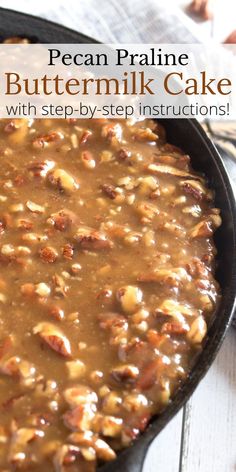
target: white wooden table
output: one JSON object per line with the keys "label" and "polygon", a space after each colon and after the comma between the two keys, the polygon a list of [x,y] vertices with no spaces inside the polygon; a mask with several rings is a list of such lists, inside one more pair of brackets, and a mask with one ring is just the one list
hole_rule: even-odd
{"label": "white wooden table", "polygon": [[[149,450],[144,465],[144,472],[236,472],[236,330],[231,329],[228,333],[222,348],[216,360],[188,403],[154,441]],[[84,22],[80,17],[80,3],[86,4],[86,0],[73,0],[77,6],[72,12],[68,2],[61,0],[50,0],[50,2],[33,2],[29,0],[0,0],[0,6],[40,15],[59,22],[75,29]],[[210,22],[203,24],[198,24],[197,28],[205,38],[214,36],[218,40],[223,40],[236,25],[236,0],[215,0],[217,11],[214,23]],[[89,11],[91,27],[86,33],[92,35],[95,16]],[[98,9],[101,2],[110,2],[114,7],[119,4],[119,0],[97,0]],[[180,5],[181,9],[185,7],[187,0],[172,0],[173,5]],[[107,26],[104,20],[104,29]],[[73,14],[78,11],[78,16]],[[148,41],[152,43],[152,38]]]}

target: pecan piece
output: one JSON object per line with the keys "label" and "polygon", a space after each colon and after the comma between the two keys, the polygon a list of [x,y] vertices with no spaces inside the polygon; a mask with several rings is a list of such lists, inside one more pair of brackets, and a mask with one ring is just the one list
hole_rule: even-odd
{"label": "pecan piece", "polygon": [[55,274],[52,279],[53,281],[55,294],[60,296],[62,297],[66,297],[67,295],[68,287],[65,282],[65,281],[62,277],[57,274]]}
{"label": "pecan piece", "polygon": [[129,285],[128,285],[121,288],[117,291],[117,298],[121,305],[125,313],[131,313],[135,312],[139,305],[141,304],[143,296],[142,291],[137,287]]}
{"label": "pecan piece", "polygon": [[57,213],[52,214],[48,220],[47,221],[54,226],[57,230],[62,232],[68,230],[71,226],[77,220],[77,216],[71,211],[67,210],[62,210]]}
{"label": "pecan piece", "polygon": [[65,317],[63,309],[56,305],[54,305],[49,308],[49,313],[50,317],[54,318],[57,321],[62,321],[64,318]]}
{"label": "pecan piece", "polygon": [[151,129],[147,127],[148,128],[141,128],[135,129],[133,135],[135,140],[140,141],[145,141],[150,142],[159,140],[158,139],[158,135],[151,130]]}
{"label": "pecan piece", "polygon": [[90,130],[86,130],[85,133],[84,131],[80,139],[80,144],[86,144],[88,140],[92,135],[92,132]]}
{"label": "pecan piece", "polygon": [[167,300],[163,301],[156,311],[156,313],[163,313],[164,315],[171,316],[177,320],[182,319],[182,316],[192,316],[196,314],[196,310],[192,308],[187,305],[182,304],[174,300],[169,299],[165,299]]}
{"label": "pecan piece", "polygon": [[79,186],[78,182],[75,180],[73,176],[63,169],[56,169],[48,174],[48,178],[50,183],[61,191],[66,192],[71,192],[76,190],[80,187]]}
{"label": "pecan piece", "polygon": [[195,198],[196,200],[200,201],[204,199],[208,201],[212,201],[213,195],[212,191],[208,190],[202,183],[196,180],[185,180],[180,182],[180,186],[181,186],[185,193],[189,194]]}
{"label": "pecan piece", "polygon": [[74,250],[74,246],[72,244],[68,243],[64,245],[62,249],[62,253],[64,258],[70,260],[74,259],[73,258]]}
{"label": "pecan piece", "polygon": [[168,165],[156,164],[150,164],[147,166],[147,170],[155,174],[163,174],[172,175],[177,177],[181,177],[187,179],[191,179],[198,180],[202,182],[203,180],[204,179],[200,176],[194,175],[192,174],[179,169]]}
{"label": "pecan piece", "polygon": [[0,235],[4,233],[5,229],[5,225],[3,221],[1,219],[0,222]]}
{"label": "pecan piece", "polygon": [[70,380],[75,380],[80,378],[83,377],[86,371],[86,367],[85,365],[81,360],[77,359],[73,361],[68,361],[66,364],[68,371],[68,375]]}
{"label": "pecan piece", "polygon": [[207,331],[207,326],[205,320],[202,316],[198,316],[193,322],[191,325],[189,332],[187,334],[187,339],[193,344],[200,344],[203,340],[206,335]]}
{"label": "pecan piece", "polygon": [[102,137],[107,138],[111,143],[113,139],[114,137],[116,141],[116,142],[120,142],[122,137],[122,129],[120,125],[118,124],[107,124],[102,127],[102,131],[101,133]]}
{"label": "pecan piece", "polygon": [[131,156],[131,151],[126,150],[128,149],[122,148],[118,151],[117,155],[119,160],[124,161],[130,158]]}
{"label": "pecan piece", "polygon": [[47,173],[53,169],[55,165],[55,163],[54,161],[46,160],[44,161],[38,161],[30,163],[29,167],[28,165],[28,170],[32,173],[34,177],[46,177]]}
{"label": "pecan piece", "polygon": [[110,184],[111,185],[107,184],[103,184],[101,187],[102,191],[111,199],[115,199],[117,195],[117,192],[115,186]]}
{"label": "pecan piece", "polygon": [[186,282],[190,280],[190,278],[186,270],[185,269],[180,267],[181,268],[159,269],[158,269],[145,273],[139,275],[137,280],[141,282],[155,282],[166,285],[172,287],[178,287],[181,283]]}
{"label": "pecan piece", "polygon": [[98,414],[97,414],[93,422],[93,429],[96,433],[100,433],[104,436],[111,437],[116,437],[120,436],[122,430],[123,424],[123,420],[120,418],[112,416],[105,416]]}
{"label": "pecan piece", "polygon": [[48,246],[45,247],[40,249],[39,251],[39,255],[43,262],[48,263],[54,263],[56,260],[58,256],[58,255],[57,251],[53,248]]}
{"label": "pecan piece", "polygon": [[33,334],[38,334],[43,341],[52,349],[59,354],[65,357],[71,357],[71,346],[69,341],[67,337],[57,328],[53,324],[45,322],[42,322],[35,326],[33,330]]}
{"label": "pecan piece", "polygon": [[174,322],[170,322],[164,323],[164,324],[161,329],[161,333],[168,334],[180,335],[184,334],[189,331],[188,330],[186,323],[182,324],[176,321]]}
{"label": "pecan piece", "polygon": [[96,394],[93,390],[88,387],[84,385],[77,385],[77,386],[66,389],[63,394],[66,401],[72,408],[82,404],[84,404],[89,403],[87,404],[95,403],[99,400]]}
{"label": "pecan piece", "polygon": [[36,203],[31,201],[27,201],[26,204],[26,206],[32,213],[36,213],[40,214],[44,213],[45,209],[44,207]]}
{"label": "pecan piece", "polygon": [[41,136],[37,138],[33,141],[33,147],[40,149],[42,149],[48,145],[48,144],[62,140],[64,137],[62,133],[60,132],[51,132],[46,135]]}
{"label": "pecan piece", "polygon": [[113,243],[109,240],[105,234],[100,231],[87,227],[80,227],[77,231],[74,237],[77,243],[82,249],[95,250],[105,249],[109,249],[113,247]]}
{"label": "pecan piece", "polygon": [[93,169],[96,167],[96,162],[91,152],[87,151],[83,151],[81,155],[81,160],[85,168],[92,170]]}
{"label": "pecan piece", "polygon": [[5,356],[5,354],[9,351],[13,344],[13,341],[12,336],[8,335],[10,336],[5,337],[4,339],[0,341],[0,359]]}
{"label": "pecan piece", "polygon": [[204,20],[209,20],[211,19],[213,15],[212,6],[212,2],[211,2],[208,0],[193,0],[189,6],[188,9],[190,13],[196,14]]}
{"label": "pecan piece", "polygon": [[98,459],[100,459],[104,461],[108,461],[113,460],[116,458],[116,454],[112,448],[103,440],[99,438],[95,440],[94,446]]}
{"label": "pecan piece", "polygon": [[73,431],[86,431],[90,429],[91,429],[92,421],[94,419],[95,415],[93,405],[89,404],[82,404],[77,406],[73,409],[67,412],[63,415],[64,425]]}
{"label": "pecan piece", "polygon": [[212,213],[192,228],[189,234],[189,235],[191,239],[200,238],[211,237],[213,234],[214,230],[220,226],[222,222],[220,215],[216,213]]}
{"label": "pecan piece", "polygon": [[36,371],[34,366],[30,363],[27,361],[23,360],[18,356],[14,356],[1,362],[0,367],[0,373],[10,376],[17,377],[24,379],[32,378],[33,380]]}
{"label": "pecan piece", "polygon": [[65,472],[65,468],[64,466],[72,464],[76,461],[78,457],[81,457],[81,453],[80,448],[74,445],[69,444],[65,444],[58,448],[57,448],[56,452],[54,455],[53,459],[53,463],[55,468],[55,472]]}
{"label": "pecan piece", "polygon": [[98,319],[100,323],[100,327],[103,329],[110,329],[114,327],[120,327],[128,329],[128,325],[127,320],[124,315],[117,313],[111,312],[107,312],[109,313],[102,313],[98,315]]}
{"label": "pecan piece", "polygon": [[44,432],[35,428],[19,428],[13,435],[11,440],[9,456],[9,461],[13,464],[14,468],[21,468],[23,464],[26,466],[29,465],[29,459],[27,465],[25,464],[26,454],[23,452],[26,451],[27,444],[30,443],[37,438],[44,438]]}
{"label": "pecan piece", "polygon": [[148,390],[152,388],[158,380],[163,370],[163,363],[161,358],[157,358],[147,363],[142,370],[141,374],[137,383],[137,387],[142,390]]}
{"label": "pecan piece", "polygon": [[139,369],[134,365],[126,364],[128,365],[124,365],[118,366],[112,369],[110,373],[112,378],[118,382],[124,382],[131,383],[135,381],[139,375]]}

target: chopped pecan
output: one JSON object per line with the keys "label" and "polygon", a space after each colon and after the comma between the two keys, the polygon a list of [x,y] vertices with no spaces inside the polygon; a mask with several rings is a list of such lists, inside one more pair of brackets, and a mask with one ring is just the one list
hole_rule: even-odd
{"label": "chopped pecan", "polygon": [[30,42],[31,41],[27,38],[23,38],[18,36],[13,36],[15,37],[10,37],[4,40],[3,43],[6,44],[29,44]]}
{"label": "chopped pecan", "polygon": [[0,341],[0,359],[5,356],[5,354],[9,351],[13,344],[13,337],[10,335],[8,335]]}
{"label": "chopped pecan", "polygon": [[0,363],[0,373],[11,376],[15,377],[15,376],[25,380],[28,379],[34,379],[35,374],[36,372],[35,368],[32,364],[27,361],[23,360],[18,356],[14,356],[4,360]]}
{"label": "chopped pecan", "polygon": [[139,378],[137,383],[137,387],[142,390],[142,391],[151,389],[155,384],[158,380],[160,376],[162,373],[164,364],[161,358],[157,358],[147,363],[146,364],[142,370]]}
{"label": "chopped pecan", "polygon": [[81,155],[81,160],[85,168],[90,169],[90,170],[95,168],[96,166],[96,162],[91,152],[87,151],[83,151]]}
{"label": "chopped pecan", "polygon": [[67,296],[68,286],[63,278],[57,274],[55,274],[52,279],[53,281],[55,294],[60,296],[61,297],[65,297]]}
{"label": "chopped pecan", "polygon": [[34,213],[38,213],[40,214],[44,213],[45,209],[44,207],[31,201],[27,201],[26,203],[26,207],[32,212]]}
{"label": "chopped pecan", "polygon": [[74,250],[74,246],[72,244],[68,243],[64,245],[62,249],[62,253],[64,258],[70,260],[74,259],[73,258]]}
{"label": "chopped pecan", "polygon": [[111,199],[115,199],[117,195],[117,192],[115,186],[110,184],[111,185],[105,184],[104,183],[101,187],[103,192]]}
{"label": "chopped pecan", "polygon": [[158,269],[145,273],[139,275],[137,280],[141,282],[156,282],[173,287],[178,287],[180,283],[182,283],[186,282],[190,280],[190,278],[186,270],[185,269],[180,267],[181,268],[159,269]]}
{"label": "chopped pecan", "polygon": [[43,262],[48,263],[54,263],[56,260],[58,256],[58,255],[57,251],[53,248],[48,246],[45,247],[40,249],[39,251],[39,255]]}
{"label": "chopped pecan", "polygon": [[210,202],[213,198],[213,193],[205,187],[202,183],[197,180],[185,180],[180,182],[180,186],[181,186],[185,193],[192,195],[195,199],[200,201],[204,199]]}
{"label": "chopped pecan", "polygon": [[145,395],[138,393],[128,393],[125,397],[123,402],[123,406],[127,411],[132,412],[139,412],[147,407],[149,403],[147,398]]}
{"label": "chopped pecan", "polygon": [[123,424],[123,420],[120,418],[112,416],[108,416],[108,415],[104,416],[100,414],[97,414],[94,419],[93,424],[93,429],[96,433],[100,433],[104,436],[111,437],[115,437],[120,436],[122,430]]}
{"label": "chopped pecan", "polygon": [[181,324],[180,322],[174,321],[176,322],[170,322],[164,323],[164,324],[161,329],[161,332],[167,334],[181,335],[186,333],[187,331],[188,333],[188,328],[186,324]]}
{"label": "chopped pecan", "polygon": [[135,140],[140,141],[157,141],[158,139],[158,135],[151,130],[151,129],[147,127],[148,128],[136,128],[134,131],[133,136]]}
{"label": "chopped pecan", "polygon": [[121,287],[117,292],[117,298],[119,302],[120,302],[123,309],[126,313],[133,313],[138,307],[141,304],[143,296],[141,289],[138,287],[127,285],[128,286]]}
{"label": "chopped pecan", "polygon": [[52,214],[49,219],[48,222],[52,224],[58,230],[62,232],[68,230],[71,226],[73,223],[77,221],[77,217],[72,211],[66,210],[62,210],[57,213]]}
{"label": "chopped pecan", "polygon": [[55,472],[65,472],[65,468],[64,466],[72,464],[76,461],[78,457],[81,457],[81,453],[80,448],[74,445],[69,444],[65,444],[57,448],[53,458],[53,463],[55,468]]}
{"label": "chopped pecan", "polygon": [[0,221],[0,235],[2,235],[4,233],[5,229],[5,225],[3,221],[1,219]]}
{"label": "chopped pecan", "polygon": [[80,144],[86,144],[88,140],[92,135],[92,132],[90,130],[86,130],[85,133],[84,131],[80,139]]}
{"label": "chopped pecan", "polygon": [[41,430],[34,428],[19,428],[13,435],[11,441],[9,455],[9,460],[17,469],[22,467],[23,463],[26,465],[25,461],[26,457],[25,451],[26,451],[27,444],[38,438],[43,438],[45,433]]}
{"label": "chopped pecan", "polygon": [[63,309],[56,305],[52,305],[49,309],[49,315],[53,318],[58,321],[62,321],[64,318],[65,317]]}
{"label": "chopped pecan", "polygon": [[147,220],[151,220],[156,216],[160,214],[160,212],[156,205],[152,203],[146,202],[139,202],[137,206],[137,211],[140,216],[145,219],[145,222],[147,222]]}
{"label": "chopped pecan", "polygon": [[128,365],[124,365],[118,366],[112,369],[110,373],[112,378],[118,382],[124,382],[131,383],[135,381],[139,375],[139,369],[134,365],[126,364]]}
{"label": "chopped pecan", "polygon": [[33,141],[33,147],[40,149],[44,148],[45,147],[49,144],[55,142],[57,142],[63,139],[64,137],[62,133],[60,132],[51,132],[48,134],[44,135],[37,138]]}
{"label": "chopped pecan", "polygon": [[84,432],[76,432],[72,433],[69,435],[69,439],[72,443],[77,444],[80,446],[85,447],[93,446],[94,438],[94,433],[91,431],[86,431]]}
{"label": "chopped pecan", "polygon": [[90,430],[92,425],[92,421],[95,417],[94,406],[90,404],[81,404],[70,410],[63,415],[63,418],[65,426],[74,431],[85,431]]}
{"label": "chopped pecan", "polygon": [[4,130],[6,133],[10,133],[14,131],[18,128],[16,121],[17,120],[12,120],[10,121],[4,126]]}
{"label": "chopped pecan", "polygon": [[119,393],[115,391],[110,391],[112,392],[108,392],[103,398],[102,407],[103,412],[107,414],[111,414],[113,415],[119,413],[121,409],[122,401],[122,397]]}
{"label": "chopped pecan", "polygon": [[196,344],[200,344],[203,340],[206,334],[207,330],[207,326],[204,318],[202,317],[204,316],[198,316],[193,322],[191,325],[189,332],[187,334],[187,338],[191,343]]}
{"label": "chopped pecan", "polygon": [[116,458],[116,454],[114,450],[103,440],[99,438],[95,440],[94,445],[94,446],[98,459],[100,459],[104,461],[108,461],[113,460]]}
{"label": "chopped pecan", "polygon": [[108,312],[106,313],[102,313],[98,314],[98,319],[100,323],[100,327],[104,329],[111,329],[111,328],[116,326],[119,327],[123,327],[127,326],[127,320],[124,315],[119,314],[119,313],[112,312]]}
{"label": "chopped pecan", "polygon": [[17,222],[17,228],[21,230],[30,231],[32,230],[33,226],[33,222],[29,220],[25,219],[19,219]]}
{"label": "chopped pecan", "polygon": [[49,347],[59,354],[65,357],[71,357],[71,346],[69,341],[67,337],[56,327],[52,323],[42,322],[35,326],[32,333],[39,335]]}
{"label": "chopped pecan", "polygon": [[162,164],[148,164],[147,166],[147,170],[155,174],[163,174],[172,175],[177,177],[181,177],[187,179],[193,179],[198,180],[202,182],[203,178],[200,176],[198,176],[171,166]]}
{"label": "chopped pecan", "polygon": [[124,161],[130,158],[131,156],[131,151],[130,151],[125,148],[122,148],[117,152],[117,156],[119,160]]}
{"label": "chopped pecan", "polygon": [[191,229],[189,235],[191,239],[200,238],[204,238],[211,237],[213,234],[214,230],[220,226],[222,221],[220,215],[218,214],[212,214],[207,217],[200,222]]}
{"label": "chopped pecan", "polygon": [[49,173],[48,174],[48,179],[51,184],[56,187],[61,191],[69,192],[77,190],[79,186],[78,182],[75,180],[73,176],[63,169],[56,169]]}
{"label": "chopped pecan", "polygon": [[35,285],[35,293],[41,297],[46,297],[50,295],[51,290],[49,286],[45,283],[43,282],[41,282]]}
{"label": "chopped pecan", "polygon": [[46,177],[47,173],[51,171],[54,167],[55,166],[55,162],[54,161],[46,160],[44,161],[34,161],[28,166],[28,170],[32,173],[34,177]]}
{"label": "chopped pecan", "polygon": [[72,408],[82,404],[87,404],[96,403],[98,400],[97,394],[91,389],[90,388],[85,386],[86,385],[77,385],[77,386],[69,388],[64,391],[64,397],[66,401]]}
{"label": "chopped pecan", "polygon": [[102,137],[104,137],[108,139],[110,141],[112,141],[113,138],[115,138],[117,142],[121,141],[122,135],[122,129],[120,125],[115,123],[113,124],[108,124],[103,126],[102,129]]}
{"label": "chopped pecan", "polygon": [[190,307],[186,304],[182,304],[174,300],[168,299],[165,300],[165,301],[161,303],[161,304],[156,311],[158,313],[162,313],[165,315],[171,316],[174,318],[178,319],[182,319],[181,316],[191,316],[195,314],[196,310]]}
{"label": "chopped pecan", "polygon": [[68,371],[70,381],[71,380],[75,380],[80,378],[83,377],[86,371],[86,367],[83,361],[76,359],[76,360],[70,361],[69,360],[66,364]]}

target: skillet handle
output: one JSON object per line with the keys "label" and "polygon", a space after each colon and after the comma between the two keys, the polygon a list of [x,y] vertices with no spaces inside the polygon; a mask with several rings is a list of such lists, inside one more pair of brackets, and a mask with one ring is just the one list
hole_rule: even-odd
{"label": "skillet handle", "polygon": [[98,469],[99,472],[143,472],[143,466],[145,458],[150,442],[150,440],[146,440],[145,436],[142,436],[133,447],[125,449],[117,458],[113,463],[113,461]]}

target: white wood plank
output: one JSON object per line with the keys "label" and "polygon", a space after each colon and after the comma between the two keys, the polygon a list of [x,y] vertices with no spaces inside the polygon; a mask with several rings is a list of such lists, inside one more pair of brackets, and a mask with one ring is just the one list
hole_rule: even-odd
{"label": "white wood plank", "polygon": [[213,25],[213,36],[216,41],[220,42],[224,41],[231,32],[236,29],[236,7],[235,0],[215,0],[215,11]]}
{"label": "white wood plank", "polygon": [[180,472],[232,472],[236,470],[236,358],[236,332],[232,329],[229,333],[217,358],[206,377],[201,383],[187,406],[186,413],[186,419],[183,432],[183,447]]}
{"label": "white wood plank", "polygon": [[166,427],[157,437],[153,442],[150,447],[144,464],[143,472],[178,472],[179,468],[179,464],[181,441],[182,425],[183,411],[181,410],[178,414]]}

